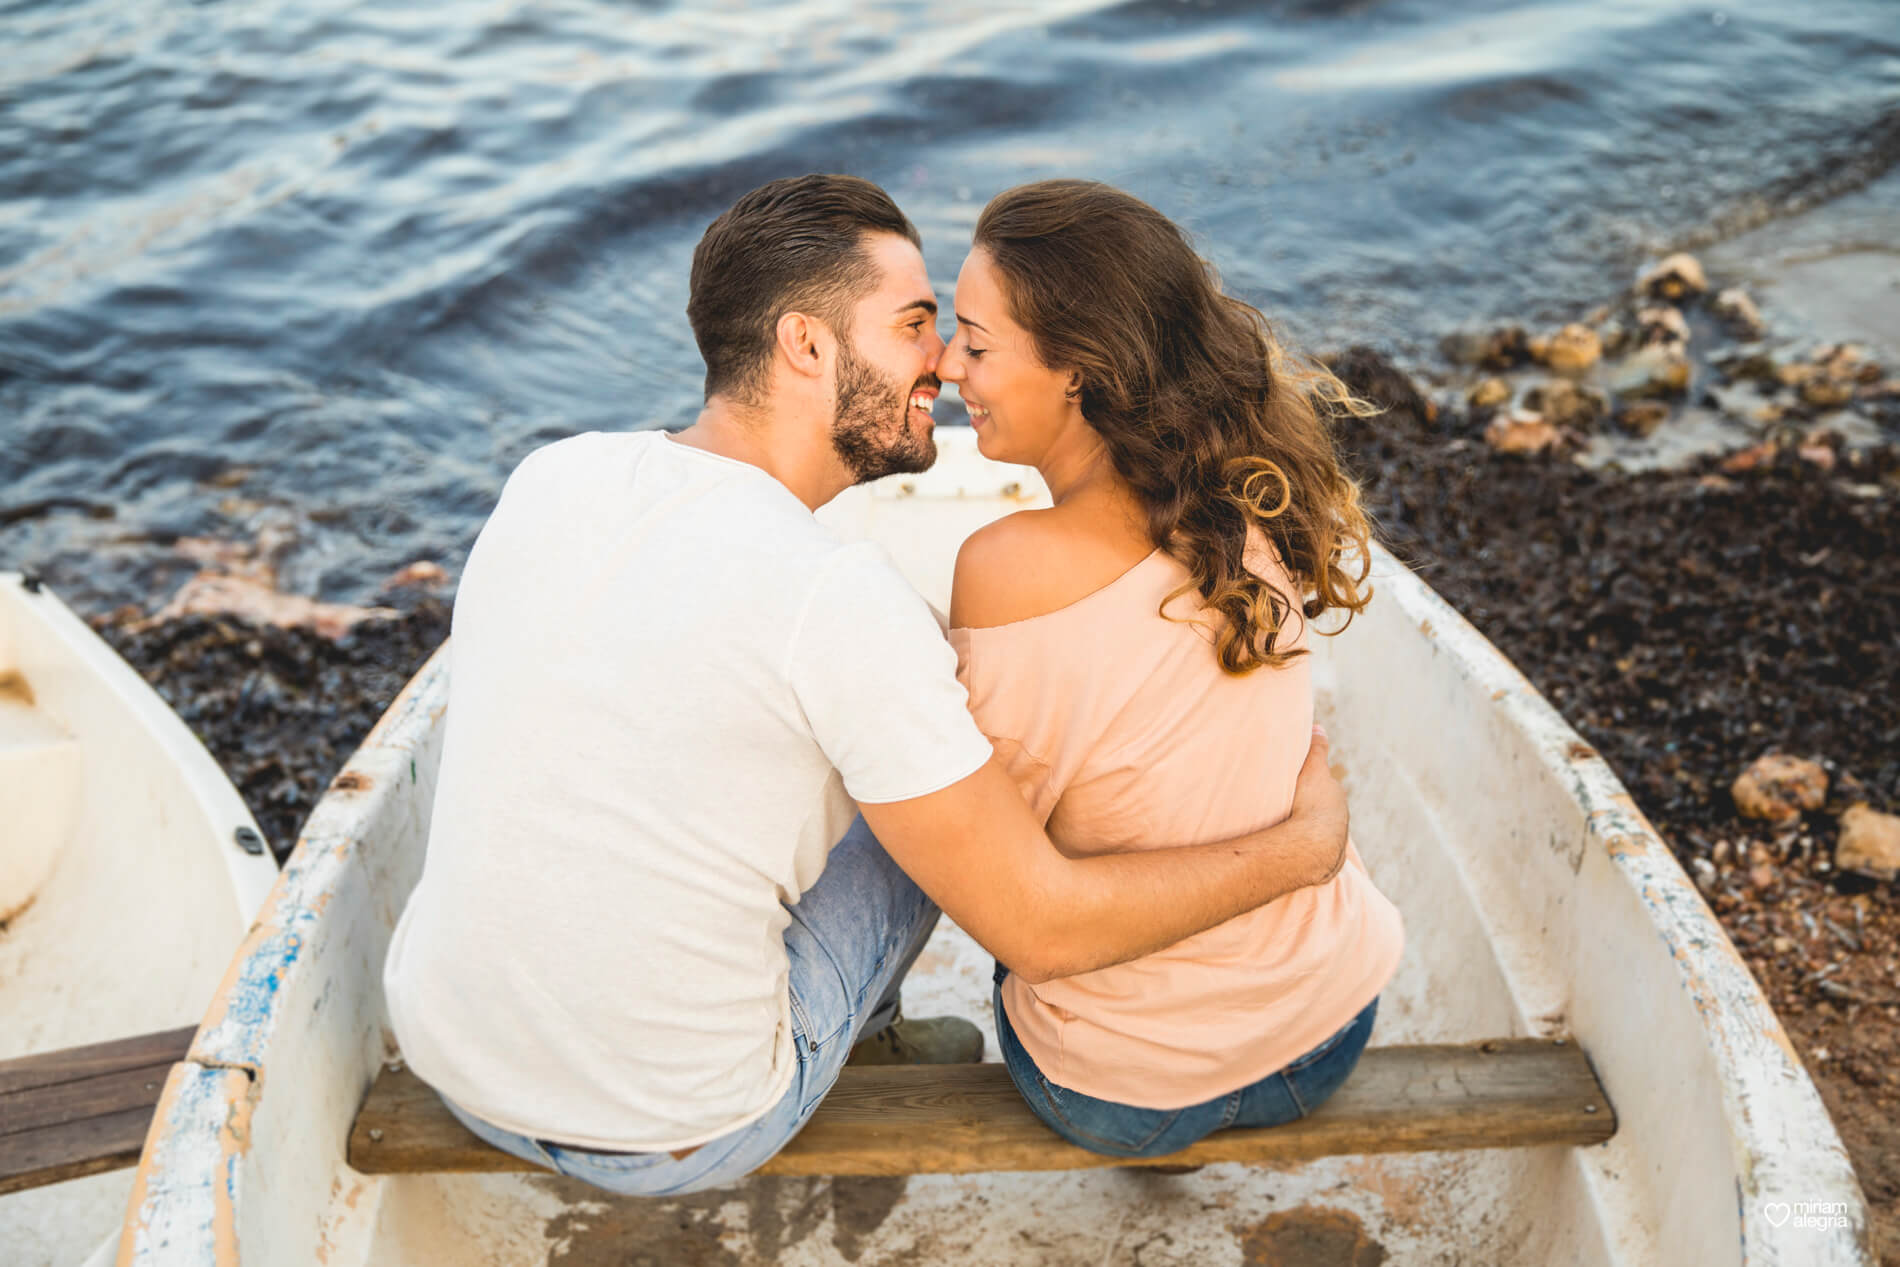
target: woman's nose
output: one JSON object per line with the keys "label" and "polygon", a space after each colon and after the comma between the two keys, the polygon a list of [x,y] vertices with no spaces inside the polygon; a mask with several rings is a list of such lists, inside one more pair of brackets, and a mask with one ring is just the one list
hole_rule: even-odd
{"label": "woman's nose", "polygon": [[963,358],[954,349],[954,345],[945,345],[941,350],[935,372],[940,379],[953,382],[961,382],[965,376]]}

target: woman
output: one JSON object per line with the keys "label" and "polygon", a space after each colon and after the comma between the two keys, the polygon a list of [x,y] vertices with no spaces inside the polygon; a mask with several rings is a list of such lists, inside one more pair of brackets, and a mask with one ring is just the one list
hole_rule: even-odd
{"label": "woman", "polygon": [[[1012,515],[972,535],[958,557],[949,623],[973,712],[1061,849],[1116,848],[1154,840],[1217,840],[1283,819],[1312,733],[1312,695],[1305,650],[1311,620],[1336,607],[1350,616],[1364,607],[1368,526],[1326,430],[1334,410],[1360,408],[1330,373],[1291,365],[1254,309],[1226,295],[1177,227],[1139,199],[1090,181],[1045,181],[1004,192],[985,208],[955,290],[957,330],[938,371],[958,388],[985,456],[1039,468],[1055,506]],[[1336,877],[1141,960],[1032,986],[998,966],[995,1002],[999,1040],[1012,1077],[1035,1113],[1069,1141],[1100,1153],[1141,1158],[1173,1153],[1218,1127],[1280,1124],[1308,1113],[1340,1085],[1363,1049],[1404,941],[1401,921],[1352,848]]]}

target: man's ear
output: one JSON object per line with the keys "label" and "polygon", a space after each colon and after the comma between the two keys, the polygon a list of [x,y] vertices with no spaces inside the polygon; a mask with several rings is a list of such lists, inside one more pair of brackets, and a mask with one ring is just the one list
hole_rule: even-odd
{"label": "man's ear", "polygon": [[780,352],[794,372],[811,377],[821,377],[825,370],[825,362],[831,351],[829,330],[822,323],[805,313],[793,311],[782,314],[775,327],[776,341]]}

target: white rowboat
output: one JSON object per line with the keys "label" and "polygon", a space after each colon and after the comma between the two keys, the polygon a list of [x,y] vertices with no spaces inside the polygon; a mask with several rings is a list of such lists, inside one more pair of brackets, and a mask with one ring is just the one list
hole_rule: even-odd
{"label": "white rowboat", "polygon": [[[1383,1000],[1374,1045],[1562,1035],[1581,1043],[1616,1108],[1618,1133],[1603,1145],[1346,1157],[1271,1168],[1224,1164],[1176,1177],[1126,1170],[861,1178],[754,1178],[730,1191],[667,1201],[612,1198],[552,1175],[358,1174],[345,1163],[345,1141],[363,1095],[394,1052],[381,997],[380,968],[390,932],[421,867],[449,686],[443,655],[418,674],[327,794],[205,1020],[189,1062],[173,1070],[140,1169],[119,1261],[135,1267],[599,1263],[1235,1264],[1279,1261],[1648,1265],[1870,1264],[1864,1204],[1841,1143],[1779,1024],[1714,917],[1611,772],[1505,659],[1428,588],[1381,553],[1374,604],[1341,638],[1314,640],[1318,702],[1352,798],[1355,837],[1377,883],[1407,915],[1408,955]],[[973,527],[1041,496],[1034,472],[983,461],[968,430],[939,428],[940,463],[928,474],[851,491],[822,515],[842,532],[879,538],[928,598],[944,607],[955,548]],[[905,1006],[914,1015],[954,1010],[988,1025],[989,959],[955,928],[943,927],[909,979]]]}
{"label": "white rowboat", "polygon": [[[247,853],[235,840],[238,829],[257,830],[248,810],[208,752],[147,684],[45,587],[29,587],[19,574],[0,572],[0,921],[0,1061],[192,1024],[202,1013],[245,930],[277,876],[271,857]],[[121,1169],[0,1197],[0,1261],[11,1267],[70,1267],[119,1230],[133,1173]]]}

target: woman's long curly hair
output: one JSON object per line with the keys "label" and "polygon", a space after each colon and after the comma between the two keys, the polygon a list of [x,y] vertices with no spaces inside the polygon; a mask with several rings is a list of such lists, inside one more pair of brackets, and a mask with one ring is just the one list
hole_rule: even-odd
{"label": "woman's long curly hair", "polygon": [[1192,579],[1163,603],[1195,590],[1214,615],[1215,648],[1223,671],[1237,675],[1285,664],[1301,652],[1278,647],[1291,605],[1275,585],[1249,571],[1244,562],[1250,528],[1258,528],[1277,549],[1309,622],[1331,609],[1345,608],[1347,624],[1369,601],[1369,527],[1357,486],[1341,467],[1329,430],[1336,416],[1374,413],[1325,368],[1289,357],[1258,310],[1223,293],[1217,276],[1176,225],[1144,202],[1104,184],[1050,179],[1010,189],[989,201],[976,226],[975,243],[1000,274],[1014,320],[1031,334],[1042,363],[1080,376],[1080,411],[1147,512],[1150,539],[1186,566]]}

